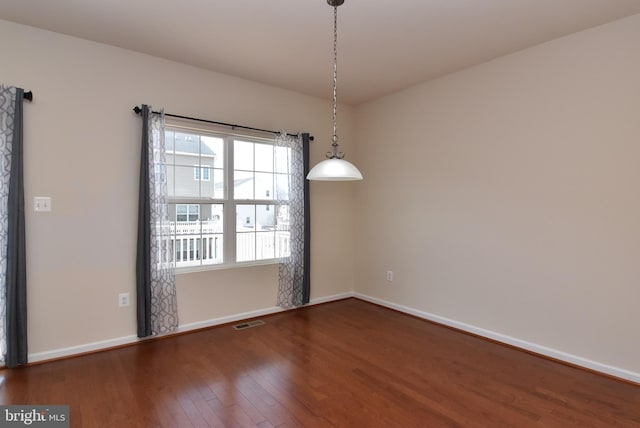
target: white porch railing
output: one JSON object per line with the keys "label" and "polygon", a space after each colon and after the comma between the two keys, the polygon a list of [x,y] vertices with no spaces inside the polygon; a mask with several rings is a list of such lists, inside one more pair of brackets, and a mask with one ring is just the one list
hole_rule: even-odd
{"label": "white porch railing", "polygon": [[236,261],[248,261],[270,259],[290,256],[290,232],[286,231],[271,231],[269,232],[244,232],[236,233]]}
{"label": "white porch railing", "polygon": [[172,238],[171,244],[177,267],[196,266],[202,264],[217,264],[223,262],[223,236],[220,234],[205,234],[201,235],[179,235]]}
{"label": "white porch railing", "polygon": [[223,233],[222,226],[223,228],[222,221],[172,221],[170,224],[171,232],[180,235],[198,234]]}
{"label": "white porch railing", "polygon": [[[193,221],[189,222],[170,222],[171,239],[170,247],[175,259],[176,267],[183,267],[213,264],[219,264],[224,262],[224,246],[222,226],[221,222],[207,221]],[[236,233],[236,261],[248,261],[270,259],[281,257],[287,257],[290,253],[290,231],[261,231],[256,232],[242,232]]]}

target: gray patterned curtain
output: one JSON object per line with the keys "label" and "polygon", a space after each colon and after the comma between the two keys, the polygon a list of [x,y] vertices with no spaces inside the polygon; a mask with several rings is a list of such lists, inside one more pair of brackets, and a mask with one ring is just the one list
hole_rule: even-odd
{"label": "gray patterned curtain", "polygon": [[23,89],[0,85],[0,177],[1,181],[0,198],[0,335],[0,356],[7,367],[11,368],[27,363],[27,317],[26,294],[26,261],[24,205],[22,115]]}
{"label": "gray patterned curtain", "polygon": [[[309,170],[309,134],[302,134],[298,137],[292,137],[283,132],[276,137],[276,165],[286,164],[289,172],[288,177],[288,192],[282,192],[286,197],[278,196],[278,206],[288,208],[290,255],[282,258],[279,267],[279,283],[277,301],[278,306],[285,308],[300,306],[309,303],[310,297],[310,228],[309,183],[305,178]],[[286,160],[281,159],[286,156]]]}
{"label": "gray patterned curtain", "polygon": [[171,233],[169,221],[167,197],[167,177],[164,132],[164,112],[153,113],[150,106],[143,105],[141,113],[143,123],[142,130],[142,144],[140,178],[137,261],[136,265],[137,285],[137,305],[138,337],[146,337],[175,331],[178,327],[177,302],[173,256],[171,248]]}

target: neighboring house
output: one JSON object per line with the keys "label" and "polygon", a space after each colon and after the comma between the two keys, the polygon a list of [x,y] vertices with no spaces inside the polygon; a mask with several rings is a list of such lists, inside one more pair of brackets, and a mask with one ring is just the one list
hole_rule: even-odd
{"label": "neighboring house", "polygon": [[184,197],[199,197],[203,196],[220,198],[224,197],[223,188],[215,189],[216,177],[221,177],[222,171],[219,167],[216,175],[215,161],[220,158],[211,147],[213,144],[201,143],[199,137],[167,130],[165,134],[168,191],[170,197],[177,195]]}

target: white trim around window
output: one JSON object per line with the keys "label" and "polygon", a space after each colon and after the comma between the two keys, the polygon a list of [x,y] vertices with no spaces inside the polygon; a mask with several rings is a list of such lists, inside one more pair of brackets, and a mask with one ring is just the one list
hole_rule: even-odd
{"label": "white trim around window", "polygon": [[[288,150],[276,147],[274,138],[259,138],[226,133],[217,129],[203,129],[201,124],[193,128],[167,121],[165,137],[173,140],[169,146],[175,147],[182,146],[191,150],[199,144],[197,163],[181,164],[177,152],[169,153],[167,167],[169,178],[169,212],[173,238],[170,244],[176,261],[176,273],[182,273],[274,264],[278,263],[289,253],[288,230],[288,212],[281,198],[288,195],[288,171],[276,163],[275,150]],[[243,149],[236,159],[234,151],[236,144]],[[242,227],[238,227],[238,215],[243,216]],[[193,168],[193,174],[185,175],[186,168]],[[257,193],[268,199],[255,199]],[[242,199],[236,199],[236,195],[241,195]]]}

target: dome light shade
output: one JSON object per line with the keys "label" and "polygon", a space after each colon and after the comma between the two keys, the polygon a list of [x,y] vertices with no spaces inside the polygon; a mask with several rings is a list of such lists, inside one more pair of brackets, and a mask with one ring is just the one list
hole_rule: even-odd
{"label": "dome light shade", "polygon": [[307,175],[307,179],[321,181],[345,181],[362,180],[363,177],[359,170],[353,164],[343,159],[335,158],[331,158],[320,162],[313,167]]}

